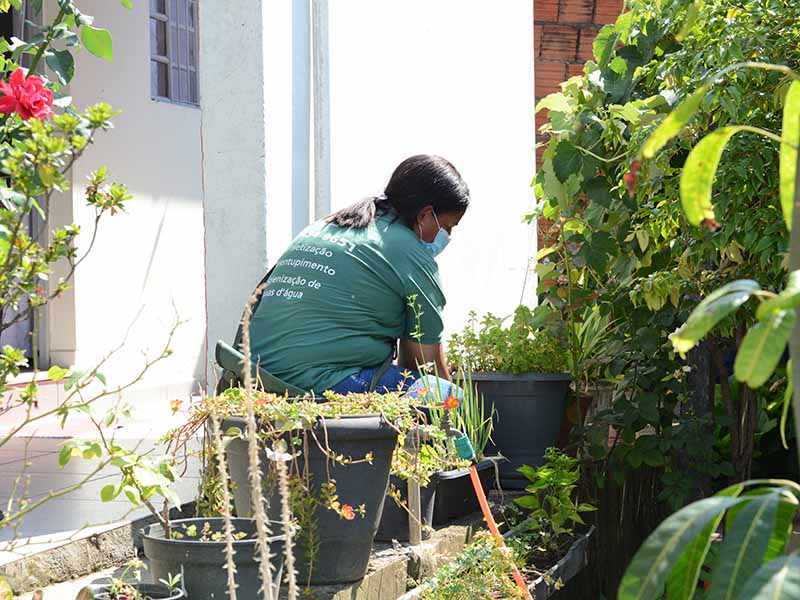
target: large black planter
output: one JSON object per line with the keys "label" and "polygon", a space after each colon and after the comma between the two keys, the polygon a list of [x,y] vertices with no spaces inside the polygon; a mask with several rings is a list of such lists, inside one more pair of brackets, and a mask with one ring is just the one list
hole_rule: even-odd
{"label": "large black planter", "polygon": [[571,378],[565,374],[527,374],[517,375],[502,373],[472,373],[472,382],[484,397],[486,410],[495,409],[492,438],[486,454],[499,453],[509,460],[500,463],[500,482],[505,489],[523,489],[528,482],[516,469],[523,465],[537,466],[542,464],[545,450],[556,443],[565,410],[568,389]]}
{"label": "large black planter", "polygon": [[[136,583],[130,585],[140,593],[143,598],[149,598],[152,600],[183,600],[187,597],[182,590],[178,590],[174,593],[170,593],[167,587],[161,584]],[[91,589],[95,600],[110,600],[109,585],[93,585],[89,586]]]}
{"label": "large black planter", "polygon": [[[349,583],[363,578],[366,572],[374,538],[381,518],[388,483],[392,457],[397,441],[397,431],[377,415],[349,416],[325,420],[325,433],[321,424],[316,426],[318,440],[327,440],[330,449],[338,455],[359,459],[372,452],[373,461],[346,465],[334,463],[313,442],[309,444],[309,456],[297,460],[301,466],[308,464],[315,495],[319,497],[320,485],[327,482],[328,476],[336,482],[336,492],[340,503],[354,507],[365,506],[365,517],[357,514],[354,520],[345,520],[333,511],[320,506],[314,514],[319,542],[317,550],[313,556],[308,556],[306,544],[299,543],[295,546],[298,580],[315,584]],[[247,443],[244,439],[234,439],[225,447],[231,479],[235,486],[234,493],[235,506],[238,515],[249,516],[251,512]],[[271,465],[262,451],[261,457],[262,475],[268,487],[275,480]],[[278,503],[274,484],[265,491],[265,498],[269,505],[269,514],[274,515]],[[223,428],[237,427],[243,431],[247,428],[243,419],[231,418],[224,421]]]}
{"label": "large black planter", "polygon": [[[225,600],[228,596],[225,541],[201,541],[189,537],[166,539],[160,523],[148,527],[143,534],[144,553],[150,562],[150,568],[154,579],[167,579],[169,575],[183,573],[183,585],[190,600]],[[265,600],[277,600],[284,559],[284,535],[280,533],[269,538],[269,547],[272,558],[272,570],[275,593],[272,599],[266,599],[259,591],[261,584],[257,562],[256,541],[252,536],[255,531],[255,522],[250,519],[233,519],[233,527],[238,532],[247,532],[248,538],[233,541],[238,597]],[[174,531],[183,532],[183,526],[195,525],[200,532],[206,522],[210,524],[212,532],[224,532],[224,520],[220,518],[179,519],[170,523]],[[280,531],[281,523],[271,523],[273,531]]]}
{"label": "large black planter", "polygon": [[[408,482],[392,475],[390,479],[391,485],[399,491],[405,507],[398,506],[394,499],[387,496],[385,500],[383,511],[378,530],[375,537],[375,541],[409,541],[409,514],[407,510],[407,498]],[[430,529],[432,525],[439,473],[435,473],[431,478],[428,485],[420,488],[420,503],[422,527],[422,539],[428,539],[431,534]]]}

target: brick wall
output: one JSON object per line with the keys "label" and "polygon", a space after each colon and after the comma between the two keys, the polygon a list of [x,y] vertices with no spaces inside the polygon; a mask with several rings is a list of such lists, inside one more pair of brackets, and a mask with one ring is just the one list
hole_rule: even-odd
{"label": "brick wall", "polygon": [[[622,10],[624,0],[534,0],[535,88],[536,101],[551,93],[559,90],[559,84],[574,75],[582,74],[584,62],[592,58],[592,44],[599,30],[604,24],[613,23]],[[536,115],[537,141],[544,141],[537,129],[546,121],[546,110]],[[550,224],[539,222],[539,247],[542,248],[542,233]],[[536,167],[540,167],[542,149],[538,148],[536,155]]]}

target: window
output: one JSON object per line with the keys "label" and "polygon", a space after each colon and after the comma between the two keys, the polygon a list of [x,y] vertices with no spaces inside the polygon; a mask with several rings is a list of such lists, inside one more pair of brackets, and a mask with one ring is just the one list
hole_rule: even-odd
{"label": "window", "polygon": [[197,0],[150,0],[151,81],[151,94],[154,99],[199,106],[197,59]]}

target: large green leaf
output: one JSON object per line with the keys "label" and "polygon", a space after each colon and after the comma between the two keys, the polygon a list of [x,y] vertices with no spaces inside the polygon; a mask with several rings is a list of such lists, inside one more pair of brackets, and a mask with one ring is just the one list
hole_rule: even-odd
{"label": "large green leaf", "polygon": [[742,600],[800,600],[800,555],[791,555],[776,559],[762,566],[747,582],[738,597]]}
{"label": "large green leaf", "polygon": [[767,320],[758,322],[747,332],[737,353],[734,365],[734,374],[737,380],[744,382],[753,389],[758,388],[766,382],[775,370],[787,344],[796,320],[795,310],[781,310],[771,314]]}
{"label": "large green leaf", "polygon": [[556,147],[552,162],[555,175],[561,183],[566,183],[571,175],[581,173],[583,160],[582,155],[572,142],[562,141]]}
{"label": "large green leaf", "polygon": [[598,65],[602,69],[606,67],[613,54],[615,46],[620,36],[613,25],[607,25],[602,28],[593,41],[593,54]]}
{"label": "large green leaf", "polygon": [[[694,596],[697,589],[697,585],[702,567],[712,542],[712,535],[717,529],[725,513],[721,512],[712,519],[683,553],[678,560],[667,580],[667,597],[671,600],[691,600]],[[717,496],[738,496],[744,488],[744,484],[736,484],[718,493]]]}
{"label": "large green leaf", "polygon": [[73,78],[75,70],[75,66],[74,59],[70,51],[66,50],[56,50],[46,57],[46,65],[55,72],[61,84],[68,84]]}
{"label": "large green leaf", "polygon": [[91,53],[100,58],[103,58],[113,63],[113,50],[112,37],[108,30],[96,28],[86,25],[81,27],[81,38],[86,49]]}
{"label": "large green leaf", "polygon": [[683,353],[688,351],[714,327],[722,319],[736,310],[749,299],[752,294],[761,289],[759,284],[752,280],[736,280],[716,290],[702,301],[690,315],[685,324],[670,336],[671,340],[676,351]]}
{"label": "large green leaf", "polygon": [[786,95],[784,107],[781,137],[783,141],[780,147],[780,195],[782,211],[788,228],[791,229],[792,211],[795,185],[797,158],[797,148],[800,143],[800,81],[795,80],[791,84]]}
{"label": "large green leaf", "polygon": [[714,212],[711,199],[713,183],[715,178],[718,164],[726,144],[733,135],[744,128],[738,126],[731,126],[721,128],[706,136],[692,149],[684,165],[680,180],[680,195],[683,208],[689,222],[698,226],[704,219],[714,219]]}
{"label": "large green leaf", "polygon": [[732,524],[726,531],[712,570],[711,584],[706,595],[707,600],[733,600],[743,584],[761,565],[769,544],[775,521],[776,512],[781,496],[781,491],[774,491],[763,495],[753,497],[741,510]]}
{"label": "large green leaf", "polygon": [[681,102],[664,120],[645,142],[642,149],[642,154],[644,158],[652,158],[661,148],[681,131],[697,111],[705,95],[708,90],[708,86],[703,85],[692,94]]}
{"label": "large green leaf", "polygon": [[764,562],[768,562],[784,554],[789,540],[792,533],[794,517],[798,507],[798,500],[791,491],[785,489],[780,501],[777,509],[775,523],[769,543],[767,551],[764,557]]}
{"label": "large green leaf", "polygon": [[660,597],[667,579],[680,557],[697,536],[704,532],[708,523],[729,508],[743,501],[741,498],[722,497],[717,496],[698,501],[687,506],[670,516],[651,534],[637,552],[626,571],[619,588],[618,600],[647,600]]}
{"label": "large green leaf", "polygon": [[796,270],[789,273],[786,286],[778,295],[763,302],[759,306],[756,313],[757,319],[762,320],[771,313],[781,310],[800,306],[800,270]]}

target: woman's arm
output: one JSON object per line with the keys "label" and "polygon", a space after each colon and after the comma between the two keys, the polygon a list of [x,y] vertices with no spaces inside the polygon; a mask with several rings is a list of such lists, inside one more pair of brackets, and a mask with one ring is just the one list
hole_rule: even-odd
{"label": "woman's arm", "polygon": [[450,381],[452,380],[446,362],[443,350],[442,344],[420,344],[418,341],[410,339],[401,339],[399,349],[399,358],[398,362],[399,366],[409,369],[418,370],[420,365],[432,362],[436,370],[434,374],[443,379]]}

